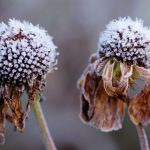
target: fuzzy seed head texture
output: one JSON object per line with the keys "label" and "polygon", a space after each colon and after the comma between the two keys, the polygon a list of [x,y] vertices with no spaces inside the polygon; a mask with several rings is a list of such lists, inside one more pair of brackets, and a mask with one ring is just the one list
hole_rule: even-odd
{"label": "fuzzy seed head texture", "polygon": [[120,18],[117,20],[112,20],[106,27],[105,31],[100,34],[99,42],[98,47],[98,51],[100,55],[104,55],[107,57],[114,57],[124,62],[128,62],[134,64],[140,65],[142,66],[146,66],[150,65],[149,61],[150,55],[150,33],[149,28],[143,26],[143,21],[138,19],[134,20],[133,21],[130,17],[126,17],[124,18]]}
{"label": "fuzzy seed head texture", "polygon": [[13,19],[9,19],[8,24],[2,23],[4,22],[0,23],[0,76],[1,84],[13,84],[22,85],[27,84],[34,78],[41,78],[50,71],[55,70],[56,68],[57,61],[56,57],[59,53],[55,51],[57,47],[54,44],[50,35],[48,35],[47,31],[43,29],[38,26],[34,26],[30,23],[25,21],[21,22],[17,20]]}

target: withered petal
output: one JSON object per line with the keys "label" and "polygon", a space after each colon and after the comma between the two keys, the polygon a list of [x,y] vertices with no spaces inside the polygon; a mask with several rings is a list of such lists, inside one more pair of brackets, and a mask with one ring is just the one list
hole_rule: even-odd
{"label": "withered petal", "polygon": [[13,89],[9,89],[8,93],[9,92],[11,92],[11,100],[7,101],[7,103],[12,112],[12,117],[16,128],[21,132],[23,132],[25,125],[25,113],[22,108],[21,103],[21,102],[20,98],[22,93],[18,88],[20,87],[16,87]]}
{"label": "withered petal", "polygon": [[120,63],[120,65],[121,73],[124,78],[128,78],[131,77],[131,76],[133,72],[133,65],[129,66],[125,63]]}
{"label": "withered petal", "polygon": [[117,96],[116,93],[116,86],[115,88],[112,84],[113,74],[114,64],[116,63],[110,63],[112,62],[108,61],[103,70],[102,76],[103,80],[103,83],[105,90],[109,96]]}
{"label": "withered petal", "polygon": [[93,65],[95,64],[89,64],[82,75],[78,81],[78,87],[86,99],[86,100],[91,101],[94,97],[93,98],[94,94],[94,93],[98,85],[98,83],[101,77],[99,75],[98,77],[95,71],[94,72]]}
{"label": "withered petal", "polygon": [[108,59],[102,58],[97,60],[96,60],[94,64],[93,62],[93,67],[95,71],[98,76],[102,76],[103,70],[108,61]]}
{"label": "withered petal", "polygon": [[119,85],[117,89],[116,88],[116,92],[119,96],[120,95],[126,96],[127,94],[127,93],[129,86],[129,79],[131,76],[133,72],[133,65],[129,66],[125,63],[120,63],[121,75]]}
{"label": "withered petal", "polygon": [[94,73],[87,73],[84,84],[82,91],[84,95],[84,96],[89,102],[93,103],[93,102],[95,91],[98,85],[99,81],[101,78],[102,77],[98,76]]}
{"label": "withered petal", "polygon": [[150,69],[142,67],[136,65],[135,68],[138,72],[140,76],[144,77],[147,81],[150,81]]}
{"label": "withered petal", "polygon": [[82,90],[83,85],[85,81],[86,76],[89,70],[90,72],[91,69],[91,65],[89,64],[84,71],[80,78],[78,79],[77,86],[78,89]]}
{"label": "withered petal", "polygon": [[[86,79],[84,78],[86,78],[88,73],[91,74],[93,73],[100,74],[101,70],[102,71],[104,67],[108,60],[104,58],[99,58],[98,60],[97,55],[96,53],[95,53],[91,55],[90,58],[89,63],[88,65],[79,79],[77,83],[77,87],[81,90],[81,87],[82,89],[84,83]],[[98,75],[100,76],[102,75]]]}
{"label": "withered petal", "polygon": [[129,107],[129,114],[131,119],[135,125],[139,125],[140,124],[144,126],[148,125],[150,122],[150,85],[148,84],[146,85],[145,86],[144,90],[141,91],[140,94],[139,94],[133,98],[134,99],[130,102]]}
{"label": "withered petal", "polygon": [[81,96],[81,111],[80,116],[81,114],[81,119],[86,122],[89,122],[92,117],[94,110],[94,105],[92,103],[88,103],[90,102],[86,100],[83,94]]}
{"label": "withered petal", "polygon": [[28,100],[28,102],[26,108],[26,116],[28,116],[28,112],[29,113],[33,103],[36,97],[37,93],[39,93],[41,85],[42,82],[45,82],[43,81],[39,82],[41,81],[36,81],[33,85],[29,85],[26,90],[27,90]]}
{"label": "withered petal", "polygon": [[121,125],[124,115],[125,109],[125,105],[121,100],[108,96],[104,89],[102,80],[103,79],[99,80],[99,84],[95,92],[95,95],[93,101],[95,103],[90,103],[82,94],[81,105],[81,113],[80,115],[83,121],[101,130],[106,132],[120,129],[122,127],[122,123]]}
{"label": "withered petal", "polygon": [[119,66],[120,64],[120,68],[121,74],[120,79],[117,79],[117,85],[114,85],[113,82],[113,74],[115,62],[113,63],[112,63],[109,61],[106,65],[103,71],[102,78],[103,76],[103,82],[105,90],[109,96],[116,97],[120,96],[118,97],[122,98],[120,97],[125,97],[127,96],[127,92],[129,87],[129,79],[132,74],[133,70],[133,65],[129,66],[125,63],[120,63]]}
{"label": "withered petal", "polygon": [[89,63],[94,63],[97,59],[97,53],[93,53],[93,55],[92,53],[89,59]]}
{"label": "withered petal", "polygon": [[5,143],[5,139],[4,134],[6,126],[5,123],[5,118],[7,107],[8,106],[4,103],[2,104],[0,104],[0,143],[3,144]]}

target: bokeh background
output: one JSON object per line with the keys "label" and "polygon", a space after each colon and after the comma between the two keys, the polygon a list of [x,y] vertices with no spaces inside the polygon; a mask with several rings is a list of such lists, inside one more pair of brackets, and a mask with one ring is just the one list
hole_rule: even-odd
{"label": "bokeh background", "polygon": [[[76,83],[83,70],[87,64],[90,54],[96,51],[99,34],[100,31],[104,30],[106,24],[111,20],[119,17],[130,16],[133,18],[137,17],[143,19],[146,25],[150,25],[150,1],[146,0],[72,0],[0,0],[0,21],[3,21],[7,22],[9,18],[14,18],[22,20],[27,20],[35,24],[39,24],[45,28],[54,38],[54,43],[58,46],[58,50],[60,54],[58,58],[59,59],[58,70],[47,78],[47,85],[44,93],[47,98],[47,101],[43,102],[42,105],[51,133],[57,146],[58,150],[132,150],[140,150],[136,131],[134,127],[127,116],[126,117],[123,124],[123,129],[112,133],[105,133],[86,125],[81,122],[78,115],[79,113],[79,92],[76,87]],[[33,112],[31,112],[29,118],[26,123],[26,127],[24,133],[22,134],[13,131],[13,127],[8,122],[6,133],[6,143],[4,146],[0,146],[0,150],[44,150],[44,146],[42,140]],[[147,128],[148,135],[150,135],[150,128]]]}

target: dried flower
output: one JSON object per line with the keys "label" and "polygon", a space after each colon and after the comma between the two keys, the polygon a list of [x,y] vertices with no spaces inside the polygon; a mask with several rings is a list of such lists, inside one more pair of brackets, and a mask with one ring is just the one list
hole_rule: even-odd
{"label": "dried flower", "polygon": [[[59,54],[55,51],[56,47],[53,43],[52,39],[44,29],[39,28],[39,26],[34,26],[30,23],[26,22],[21,22],[14,19],[8,21],[8,26],[4,23],[0,23],[0,134],[3,136],[5,128],[5,119],[6,119],[14,124],[17,130],[21,132],[24,130],[25,120],[28,115],[31,106],[34,100],[36,93],[40,91],[45,84],[44,80],[47,73],[52,71],[56,69],[57,62],[56,57]],[[29,98],[25,111],[21,105],[21,97],[24,92],[27,92]]]}
{"label": "dried flower", "polygon": [[122,121],[124,117],[125,109],[126,105],[129,105],[129,114],[133,123],[138,124],[147,125],[150,119],[150,114],[149,93],[150,91],[149,84],[145,84],[145,89],[138,95],[134,97],[129,97],[128,92],[131,86],[132,88],[136,82],[136,79],[143,77],[145,78],[146,82],[150,81],[149,57],[150,47],[150,32],[148,28],[144,27],[141,20],[137,20],[133,21],[130,17],[126,18],[120,18],[116,20],[111,21],[107,26],[105,31],[100,34],[98,50],[97,52],[91,56],[90,61],[88,66],[81,77],[78,82],[78,86],[81,92],[81,117],[84,122],[89,124],[103,131],[108,131],[117,130],[122,127]]}

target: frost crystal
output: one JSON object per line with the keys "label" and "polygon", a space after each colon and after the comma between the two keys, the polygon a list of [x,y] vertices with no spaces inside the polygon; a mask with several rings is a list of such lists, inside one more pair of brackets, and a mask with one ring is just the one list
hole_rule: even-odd
{"label": "frost crystal", "polygon": [[43,29],[39,28],[39,26],[34,26],[30,23],[26,22],[21,22],[14,19],[11,20],[10,19],[7,26],[4,22],[0,24],[0,78],[2,83],[19,84],[24,84],[29,83],[31,79],[36,78],[40,78],[46,74],[46,73],[55,69],[55,66],[57,62],[56,57],[58,53],[56,51],[56,46],[53,44],[52,37],[48,35],[47,31]]}
{"label": "frost crystal", "polygon": [[118,20],[114,20],[109,23],[106,27],[106,30],[100,34],[98,50],[100,54],[100,55],[104,55],[107,57],[115,57],[115,58],[128,63],[133,63],[139,65],[145,66],[148,65],[149,52],[150,48],[150,32],[148,28],[147,27],[143,27],[143,21],[137,19],[134,21],[129,17],[125,18],[119,18]]}

